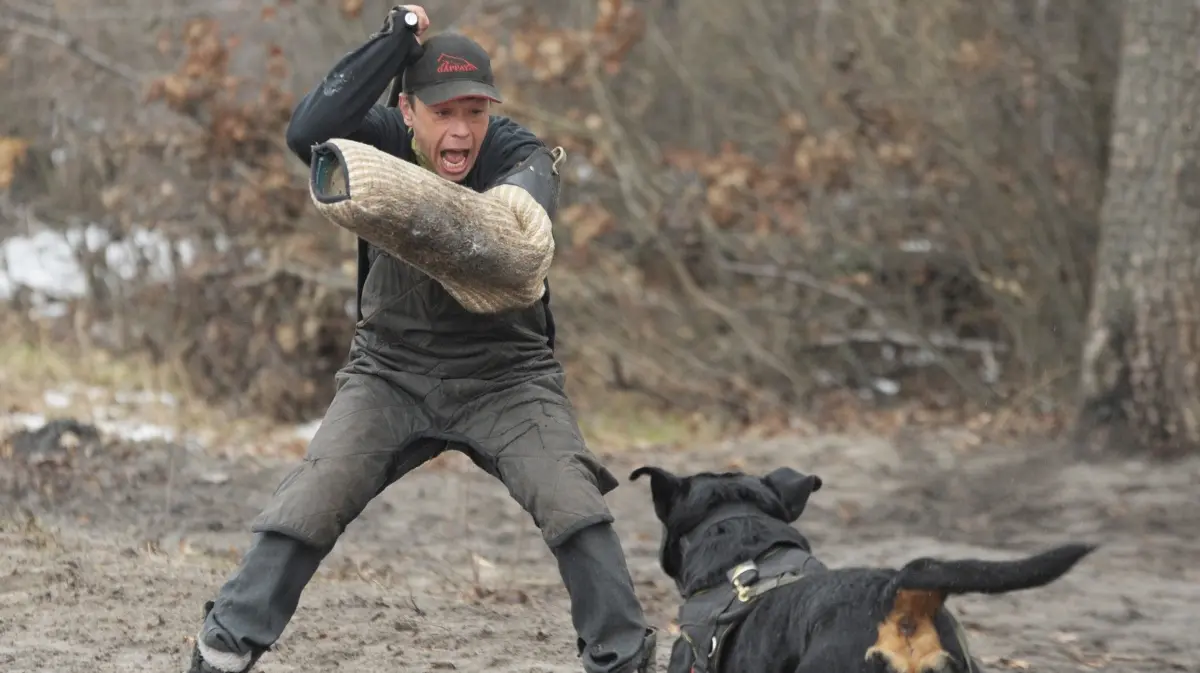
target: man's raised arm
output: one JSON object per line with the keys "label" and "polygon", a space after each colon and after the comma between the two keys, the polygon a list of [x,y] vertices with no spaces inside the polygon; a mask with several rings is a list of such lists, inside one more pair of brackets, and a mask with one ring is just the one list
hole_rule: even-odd
{"label": "man's raised arm", "polygon": [[[422,8],[414,6],[398,6],[390,12],[382,28],[365,43],[344,56],[315,88],[302,98],[293,112],[286,133],[287,146],[306,164],[310,162],[312,146],[334,138],[347,138],[392,152],[405,135],[402,117],[398,112],[376,103],[393,78],[402,71],[406,63],[420,55],[421,47],[416,36],[429,24]],[[417,14],[421,22],[415,32],[404,24],[403,17],[408,10]]]}

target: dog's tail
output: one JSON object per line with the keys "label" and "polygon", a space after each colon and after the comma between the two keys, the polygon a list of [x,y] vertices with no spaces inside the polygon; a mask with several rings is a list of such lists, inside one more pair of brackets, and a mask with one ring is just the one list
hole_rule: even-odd
{"label": "dog's tail", "polygon": [[[882,596],[884,617],[878,626],[878,640],[867,652],[866,659],[879,658],[894,672],[943,670],[951,656],[939,638],[933,619],[949,595],[973,593],[996,594],[1044,586],[1059,578],[1095,549],[1094,545],[1073,544],[1060,546],[1023,559],[1004,561],[915,559],[902,567],[889,583]],[[955,623],[960,655],[973,662],[964,637]],[[978,668],[973,663],[967,669],[974,671]]]}
{"label": "dog's tail", "polygon": [[1003,561],[987,561],[972,559],[943,561],[931,558],[916,559],[903,566],[891,582],[892,596],[899,591],[928,591],[948,595],[973,593],[998,594],[1044,586],[1060,578],[1080,560],[1095,550],[1096,545],[1070,544],[1053,548],[1042,553],[1015,560]]}

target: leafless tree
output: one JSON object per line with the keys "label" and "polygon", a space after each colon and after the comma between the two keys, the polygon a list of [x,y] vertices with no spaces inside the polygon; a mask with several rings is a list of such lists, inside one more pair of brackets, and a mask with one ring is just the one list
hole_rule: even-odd
{"label": "leafless tree", "polygon": [[1083,355],[1081,434],[1094,446],[1105,444],[1166,455],[1195,452],[1200,446],[1200,260],[1200,5],[1196,2],[1130,2],[1126,8],[1110,165],[1100,219],[1102,239]]}

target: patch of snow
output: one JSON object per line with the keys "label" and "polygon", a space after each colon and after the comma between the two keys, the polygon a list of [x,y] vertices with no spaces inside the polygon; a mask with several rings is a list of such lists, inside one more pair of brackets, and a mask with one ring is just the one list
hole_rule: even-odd
{"label": "patch of snow", "polygon": [[36,291],[58,295],[79,296],[86,290],[86,283],[67,240],[55,232],[43,231],[30,236],[16,236],[5,239],[0,245],[0,262],[3,266],[0,276],[0,298],[11,298],[18,285],[25,285]]}
{"label": "patch of snow", "polygon": [[173,408],[178,406],[178,399],[173,395],[166,392],[142,390],[144,391],[119,391],[113,394],[113,400],[119,404],[157,404]]}
{"label": "patch of snow", "polygon": [[11,413],[0,417],[0,421],[7,431],[24,430],[34,430],[46,424],[48,420],[45,416],[40,414],[20,413]]}
{"label": "patch of snow", "polygon": [[878,392],[886,396],[894,396],[900,392],[901,388],[899,383],[890,379],[879,377],[872,380],[872,388]]}
{"label": "patch of snow", "polygon": [[[196,245],[189,241],[171,241],[164,234],[148,229],[135,229],[120,240],[113,240],[107,231],[95,224],[62,232],[43,229],[30,234],[10,236],[0,241],[0,300],[11,298],[19,287],[27,287],[34,292],[38,312],[43,315],[61,315],[62,311],[56,300],[83,296],[87,290],[87,275],[76,256],[76,252],[102,253],[109,270],[123,280],[167,281],[175,275],[173,251],[183,266],[188,266],[195,262],[197,255]],[[217,250],[228,250],[228,240],[218,239]]]}
{"label": "patch of snow", "polygon": [[[73,404],[82,403],[88,410],[79,417],[79,421],[93,424],[102,433],[128,441],[137,442],[156,440],[170,442],[193,441],[192,437],[184,437],[173,427],[134,420],[149,406],[173,408],[178,406],[176,398],[168,393],[156,391],[108,391],[101,388],[68,383],[58,388],[45,391],[41,399],[47,409],[61,410],[69,415]],[[35,429],[47,423],[50,417],[46,414],[32,413],[14,413],[0,416],[0,427],[10,431],[22,429]]]}
{"label": "patch of snow", "polygon": [[[16,235],[0,239],[0,301],[11,299],[20,287],[32,290],[36,315],[48,317],[62,316],[66,312],[61,300],[84,296],[88,289],[87,275],[76,256],[77,252],[102,253],[110,271],[123,280],[144,279],[161,282],[170,280],[176,272],[172,260],[173,248],[183,266],[194,264],[197,254],[196,245],[188,241],[172,241],[157,231],[137,228],[120,241],[114,241],[107,231],[93,224],[63,232],[42,229],[30,234]],[[170,428],[118,419],[127,414],[120,406],[156,404],[176,409],[180,402],[168,393],[156,391],[112,391],[68,385],[59,390],[45,391],[42,402],[50,409],[64,409],[77,394],[93,403],[94,422],[101,431],[132,441],[155,439],[178,441],[178,433]],[[39,428],[48,420],[39,414],[0,415],[0,426]],[[320,424],[320,419],[296,425],[293,432],[297,438],[310,442]],[[260,265],[263,259],[261,251],[249,251],[247,261],[251,266]],[[355,299],[350,297],[345,306],[348,317],[356,318]],[[223,238],[216,241],[217,251],[227,251],[231,244]],[[106,402],[118,405],[105,407]]]}
{"label": "patch of snow", "polygon": [[166,441],[176,441],[181,438],[176,430],[163,426],[141,422],[125,421],[101,421],[96,425],[101,431],[130,441],[137,442],[157,440]]}
{"label": "patch of snow", "polygon": [[[177,431],[169,427],[123,419],[117,420],[79,419],[83,422],[91,422],[102,434],[133,442],[158,441],[175,442],[181,439]],[[43,414],[23,413],[16,413],[0,416],[0,427],[4,427],[9,432],[19,430],[35,430],[45,425],[50,419]]]}
{"label": "patch of snow", "polygon": [[55,408],[64,408],[70,405],[70,396],[60,391],[46,391],[43,395],[43,400],[47,406]]}

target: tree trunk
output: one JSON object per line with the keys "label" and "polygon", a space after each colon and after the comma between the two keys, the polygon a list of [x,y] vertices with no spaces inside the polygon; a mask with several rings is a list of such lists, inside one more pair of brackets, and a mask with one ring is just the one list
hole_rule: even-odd
{"label": "tree trunk", "polygon": [[1125,3],[1122,47],[1109,168],[1100,215],[1101,241],[1082,360],[1082,402],[1078,437],[1091,447],[1120,448],[1168,457],[1193,452],[1200,446],[1200,222],[1200,1],[1194,0],[1156,0]]}

